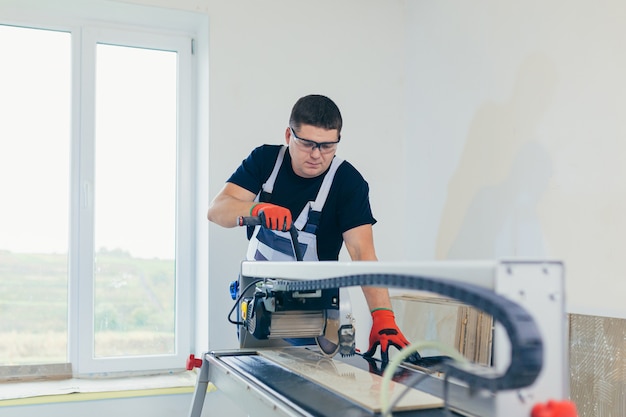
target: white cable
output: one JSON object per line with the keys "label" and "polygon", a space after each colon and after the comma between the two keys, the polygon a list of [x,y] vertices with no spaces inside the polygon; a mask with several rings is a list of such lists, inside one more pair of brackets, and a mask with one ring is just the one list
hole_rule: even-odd
{"label": "white cable", "polygon": [[380,401],[382,413],[382,417],[392,417],[390,402],[390,392],[389,387],[392,378],[396,370],[404,360],[412,354],[425,349],[435,349],[449,356],[453,359],[462,362],[469,362],[464,356],[455,349],[448,346],[440,342],[432,341],[423,341],[408,346],[401,350],[388,364],[383,374],[383,380],[381,384]]}

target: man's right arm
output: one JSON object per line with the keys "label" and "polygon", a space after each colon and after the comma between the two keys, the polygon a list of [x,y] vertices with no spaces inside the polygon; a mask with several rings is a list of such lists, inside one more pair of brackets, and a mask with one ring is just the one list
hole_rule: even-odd
{"label": "man's right arm", "polygon": [[221,226],[229,228],[237,226],[237,219],[241,216],[250,216],[250,211],[254,203],[256,195],[248,190],[233,183],[227,182],[222,189],[216,196],[210,204],[207,215],[208,220]]}

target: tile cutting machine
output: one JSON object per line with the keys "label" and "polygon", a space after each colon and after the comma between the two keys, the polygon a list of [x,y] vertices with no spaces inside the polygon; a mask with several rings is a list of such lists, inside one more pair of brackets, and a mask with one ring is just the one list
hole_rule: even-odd
{"label": "tile cutting machine", "polygon": [[[240,348],[233,351],[207,353],[198,359],[191,357],[192,364],[201,368],[190,411],[190,417],[201,417],[208,382],[235,398],[250,416],[374,416],[379,415],[428,416],[450,415],[528,417],[538,403],[568,398],[566,330],[563,286],[564,272],[561,262],[531,261],[447,261],[419,263],[358,262],[243,262],[241,266],[241,293],[236,305],[241,314],[235,322],[239,327]],[[401,386],[410,381],[421,380],[418,386],[405,388],[427,393],[428,408],[421,402],[397,405],[392,411],[384,408],[376,398],[385,396],[382,370],[387,364],[355,354],[354,333],[354,318],[343,300],[346,288],[364,285],[403,289],[409,291],[427,291],[458,300],[490,314],[495,320],[493,367],[452,360],[442,362],[435,372],[405,362],[393,370],[394,385]],[[313,346],[292,348],[293,340],[311,339],[316,341]],[[327,372],[318,372],[320,361],[329,364]],[[344,381],[336,374],[339,366],[348,379]]]}

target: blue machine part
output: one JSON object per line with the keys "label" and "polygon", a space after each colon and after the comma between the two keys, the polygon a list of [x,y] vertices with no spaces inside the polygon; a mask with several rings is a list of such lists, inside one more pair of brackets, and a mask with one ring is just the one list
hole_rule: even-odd
{"label": "blue machine part", "polygon": [[236,300],[238,296],[239,292],[239,281],[237,280],[231,282],[229,287],[230,295],[232,299],[232,300]]}

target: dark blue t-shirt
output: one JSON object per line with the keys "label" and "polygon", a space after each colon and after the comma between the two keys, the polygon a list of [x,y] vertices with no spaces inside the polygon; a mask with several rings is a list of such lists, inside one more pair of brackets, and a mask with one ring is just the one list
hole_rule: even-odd
{"label": "dark blue t-shirt", "polygon": [[[337,260],[343,242],[342,233],[358,226],[376,223],[371,211],[369,200],[369,186],[360,173],[349,162],[345,161],[338,168],[322,212],[317,233],[317,251],[319,260]],[[293,172],[289,151],[287,151],[276,180],[270,202],[290,209],[294,222],[309,200],[314,202],[326,173],[314,178],[303,178]],[[227,181],[258,194],[272,172],[281,145],[263,145],[253,150]]]}

